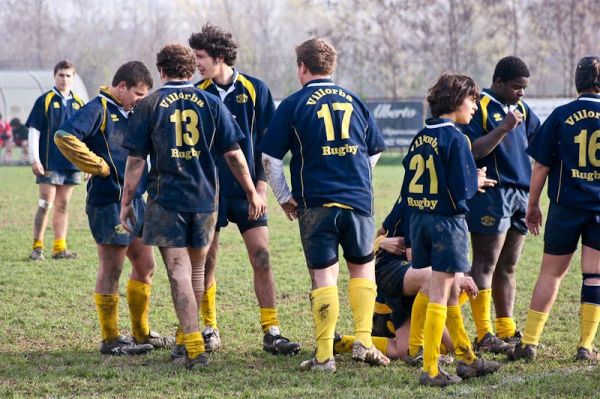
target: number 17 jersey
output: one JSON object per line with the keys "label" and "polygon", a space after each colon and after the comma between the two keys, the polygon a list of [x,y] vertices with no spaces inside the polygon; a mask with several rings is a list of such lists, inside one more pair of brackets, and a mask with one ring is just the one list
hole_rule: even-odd
{"label": "number 17 jersey", "polygon": [[403,161],[405,172],[402,189],[402,198],[413,211],[425,213],[432,213],[451,216],[452,215],[465,214],[468,210],[466,203],[477,191],[478,182],[476,165],[470,149],[470,144],[467,138],[450,119],[428,119],[424,128],[415,136]]}
{"label": "number 17 jersey", "polygon": [[328,79],[316,79],[309,82],[300,90],[283,100],[276,112],[260,147],[261,152],[281,160],[289,150],[292,155],[290,166],[293,197],[301,207],[336,206],[353,209],[365,215],[373,215],[373,197],[369,156],[382,152],[386,148],[382,136],[371,113],[355,94],[337,85]]}

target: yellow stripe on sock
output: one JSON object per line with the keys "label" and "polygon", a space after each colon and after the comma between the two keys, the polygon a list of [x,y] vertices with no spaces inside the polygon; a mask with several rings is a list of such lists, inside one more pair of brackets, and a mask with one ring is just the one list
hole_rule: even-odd
{"label": "yellow stripe on sock", "polygon": [[132,327],[132,334],[138,343],[142,343],[146,341],[150,333],[150,330],[148,317],[151,291],[151,285],[135,280],[129,279],[127,286],[127,299],[129,308]]}
{"label": "yellow stripe on sock", "polygon": [[102,340],[107,341],[111,341],[115,339],[119,336],[118,319],[118,314],[119,294],[95,294],[94,296],[95,302],[102,334]]}
{"label": "yellow stripe on sock", "polygon": [[523,345],[538,345],[543,329],[548,317],[548,313],[539,312],[529,309],[524,333],[521,341]]}
{"label": "yellow stripe on sock", "polygon": [[263,333],[267,333],[271,327],[279,327],[279,323],[278,316],[276,308],[260,308],[260,320],[261,326]]}
{"label": "yellow stripe on sock", "polygon": [[324,362],[333,357],[333,342],[335,329],[339,314],[339,299],[337,286],[328,286],[315,289],[310,294],[312,310],[315,328],[316,348],[316,359],[320,362]]}
{"label": "yellow stripe on sock", "polygon": [[348,286],[348,297],[352,311],[354,322],[354,334],[357,341],[361,342],[364,346],[368,348],[372,347],[373,343],[371,338],[373,314],[376,296],[376,285],[374,281],[363,278],[350,278]]}

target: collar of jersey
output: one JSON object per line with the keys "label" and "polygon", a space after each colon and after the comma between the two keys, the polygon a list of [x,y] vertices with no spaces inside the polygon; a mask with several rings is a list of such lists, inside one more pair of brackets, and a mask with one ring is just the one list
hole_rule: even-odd
{"label": "collar of jersey", "polygon": [[121,103],[121,102],[111,95],[108,89],[108,86],[101,86],[100,89],[99,96],[103,97],[108,102],[114,105],[119,111],[126,119],[130,117],[130,112],[125,110]]}
{"label": "collar of jersey", "polygon": [[236,89],[235,85],[238,79],[239,73],[235,68],[231,68],[233,69],[233,75],[232,82],[228,89],[226,90],[225,90],[218,85],[211,79],[211,84],[213,84],[216,88],[221,98],[222,99],[226,98],[225,97]]}
{"label": "collar of jersey", "polygon": [[308,87],[323,86],[333,86],[335,85],[331,79],[329,78],[325,78],[323,79],[315,79],[308,82],[304,85],[304,88]]}
{"label": "collar of jersey", "polygon": [[193,84],[190,82],[192,81],[168,81],[161,87],[164,88],[176,88],[189,87],[193,87]]}
{"label": "collar of jersey", "polygon": [[449,126],[455,127],[457,130],[458,128],[453,120],[446,118],[431,118],[426,120],[425,125],[426,128],[431,129]]}
{"label": "collar of jersey", "polygon": [[494,102],[499,105],[506,115],[507,112],[508,114],[508,111],[513,110],[517,108],[517,104],[507,105],[503,103],[494,97],[492,93],[489,89],[484,89],[481,93],[482,96],[486,96],[490,98],[490,100]]}
{"label": "collar of jersey", "polygon": [[578,98],[578,100],[583,100],[587,101],[600,102],[600,95],[596,94],[588,93],[583,93],[585,94],[581,94]]}
{"label": "collar of jersey", "polygon": [[54,86],[52,89],[63,101],[64,102],[73,98],[72,91],[69,91],[69,95],[66,97],[63,96],[58,89]]}

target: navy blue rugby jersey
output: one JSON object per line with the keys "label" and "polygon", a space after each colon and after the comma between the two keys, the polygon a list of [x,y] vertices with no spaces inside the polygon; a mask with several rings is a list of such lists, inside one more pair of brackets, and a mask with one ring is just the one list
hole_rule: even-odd
{"label": "navy blue rugby jersey", "polygon": [[549,174],[548,195],[551,200],[565,206],[600,212],[600,96],[591,94],[582,94],[578,99],[555,109],[544,123],[532,142],[527,151],[536,161],[550,168]]}
{"label": "navy blue rugby jersey", "polygon": [[122,145],[136,155],[145,156],[150,153],[151,168],[148,179],[148,195],[165,208],[180,212],[209,213],[217,210],[218,196],[218,175],[215,162],[217,155],[239,147],[237,142],[243,138],[243,134],[230,113],[217,97],[196,88],[191,82],[183,81],[169,82],[139,103],[130,122],[129,130]]}
{"label": "navy blue rugby jersey", "polygon": [[[270,91],[264,82],[248,75],[241,73],[234,69],[233,83],[226,91],[221,89],[210,79],[203,80],[196,84],[196,87],[220,97],[231,113],[244,134],[244,138],[239,143],[244,154],[254,183],[260,180],[267,181],[261,159],[261,153],[258,149],[260,143],[266,132],[275,111],[275,105]],[[227,166],[223,156],[219,156],[217,162],[219,174],[219,186],[221,195],[235,197],[245,197],[244,191]]]}
{"label": "navy blue rugby jersey", "polygon": [[[492,152],[483,158],[475,161],[478,168],[487,167],[487,176],[497,181],[499,186],[514,186],[528,191],[531,174],[531,162],[525,151],[529,143],[539,128],[540,122],[537,116],[525,102],[520,101],[509,109],[518,111],[524,116],[523,121],[507,134]],[[499,101],[491,90],[487,89],[482,91],[478,104],[478,109],[468,125],[463,126],[463,130],[472,142],[500,126],[510,107]]]}
{"label": "navy blue rugby jersey", "polygon": [[476,193],[478,184],[477,169],[471,152],[469,140],[450,119],[428,119],[424,128],[415,136],[403,161],[405,172],[401,195],[412,211],[448,215],[464,214],[469,210],[465,202]]}
{"label": "navy blue rugby jersey", "polygon": [[373,194],[371,180],[372,174],[369,156],[382,152],[386,148],[382,136],[371,113],[355,94],[335,84],[329,79],[318,79],[307,83],[304,87],[284,100],[279,106],[260,147],[260,151],[281,160],[289,150],[292,155],[290,166],[293,198],[303,207],[334,206],[350,208],[367,215],[373,215]]}
{"label": "navy blue rugby jersey", "polygon": [[[110,95],[107,87],[101,87],[99,95],[85,105],[71,118],[61,125],[60,130],[71,134],[86,144],[89,149],[97,155],[103,158],[110,168],[110,175],[106,177],[92,176],[88,182],[87,187],[88,193],[87,202],[93,205],[100,205],[113,202],[117,202],[121,200],[127,156],[129,152],[121,145],[128,130],[129,122],[129,112],[125,111],[118,100]],[[147,173],[143,174],[141,183],[137,187],[136,196],[141,196],[146,189]]]}
{"label": "navy blue rugby jersey", "polygon": [[[405,246],[410,248],[410,232],[409,228],[410,224],[410,210],[406,205],[406,201],[399,197],[389,214],[387,215],[382,224],[383,228],[387,231],[386,237],[405,237]],[[382,249],[377,252],[377,257],[382,259],[407,260],[405,253],[401,255],[394,255]]]}
{"label": "navy blue rugby jersey", "polygon": [[76,171],[79,169],[65,158],[53,141],[54,135],[63,122],[73,116],[85,103],[78,96],[71,92],[69,98],[63,97],[61,93],[55,88],[43,94],[37,99],[29,116],[26,122],[26,126],[34,128],[40,131],[39,146],[39,154],[41,163],[46,170],[55,171]]}

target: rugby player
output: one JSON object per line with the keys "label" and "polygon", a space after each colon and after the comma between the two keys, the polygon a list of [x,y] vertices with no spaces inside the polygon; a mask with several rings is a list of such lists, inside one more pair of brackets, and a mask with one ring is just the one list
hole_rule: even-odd
{"label": "rugby player", "polygon": [[[500,59],[495,68],[491,88],[482,91],[478,104],[478,109],[468,125],[463,130],[472,142],[472,152],[478,168],[486,167],[488,176],[498,182],[496,186],[477,194],[466,203],[469,209],[467,220],[472,242],[473,262],[471,273],[479,289],[479,295],[471,300],[471,307],[477,331],[477,337],[474,346],[476,350],[505,353],[519,336],[512,315],[516,292],[515,270],[521,253],[527,230],[525,217],[531,172],[531,164],[525,149],[540,125],[539,119],[522,99],[529,80],[530,73],[525,63],[518,57],[511,56]],[[496,317],[495,321],[496,337],[491,321],[491,301],[493,297]]]}
{"label": "rugby player", "polygon": [[578,62],[575,73],[575,83],[579,96],[576,100],[555,109],[544,123],[526,151],[535,161],[531,178],[529,199],[526,217],[527,226],[532,234],[538,235],[544,219],[540,207],[540,195],[547,179],[549,183],[547,192],[550,200],[544,234],[544,251],[540,272],[533,293],[523,336],[520,343],[509,354],[512,359],[522,358],[533,362],[544,326],[557,295],[560,284],[566,274],[580,238],[582,242],[581,264],[582,276],[581,301],[581,335],[576,355],[576,360],[597,361],[600,357],[593,344],[600,317],[600,160],[598,156],[600,129],[600,57],[588,56]]}
{"label": "rugby player", "polygon": [[[174,337],[162,337],[149,329],[148,316],[152,278],[155,262],[152,247],[142,244],[141,235],[145,204],[142,196],[145,191],[146,173],[135,195],[133,205],[137,218],[130,235],[119,225],[120,203],[128,152],[120,145],[127,131],[132,110],[153,85],[152,77],[144,64],[138,61],[132,61],[123,65],[116,71],[110,87],[102,86],[98,95],[71,118],[61,125],[53,139],[64,156],[84,172],[93,175],[88,182],[88,190],[86,211],[91,231],[97,245],[99,265],[94,296],[102,334],[101,354],[134,354],[146,352],[154,347],[171,347],[174,343]],[[132,264],[132,271],[127,286],[127,298],[131,320],[133,340],[120,334],[118,324],[119,280],[126,256]]]}
{"label": "rugby player", "polygon": [[[201,305],[201,315],[205,326],[202,332],[207,351],[217,350],[221,345],[220,335],[217,324],[216,299],[216,271],[220,229],[226,227],[229,221],[236,224],[245,243],[254,276],[254,288],[260,310],[260,322],[263,334],[263,349],[270,353],[292,355],[299,353],[300,346],[281,335],[276,306],[274,277],[271,266],[268,244],[267,214],[255,220],[248,220],[247,214],[248,204],[245,193],[228,168],[224,158],[220,155],[217,160],[219,175],[219,207],[215,232],[205,265],[205,290]],[[260,80],[234,69],[237,53],[237,45],[230,34],[213,25],[206,24],[199,33],[193,33],[188,41],[195,54],[198,70],[203,79],[195,86],[218,96],[232,114],[244,134],[244,138],[239,143],[247,161],[256,190],[266,203],[267,182],[258,148],[275,111],[275,105],[268,87]]]}
{"label": "rugby player", "polygon": [[[377,365],[387,365],[390,360],[375,348],[371,340],[372,318],[376,293],[373,244],[374,227],[373,214],[372,168],[385,146],[380,132],[370,112],[355,94],[335,84],[330,78],[336,67],[336,52],[332,45],[323,39],[315,38],[296,46],[297,74],[303,88],[282,101],[262,142],[263,161],[269,182],[279,203],[290,220],[298,218],[303,247],[312,282],[311,301],[317,345],[315,357],[300,364],[303,369],[334,372],[336,367],[333,351],[333,339],[339,312],[337,280],[339,272],[338,245],[342,246],[350,274],[348,293],[354,320],[355,341],[351,355],[355,360]],[[289,150],[293,154],[290,163],[292,187],[290,191],[283,173],[283,158]]]}
{"label": "rugby player", "polygon": [[[456,274],[469,272],[467,227],[464,215],[468,210],[466,201],[476,193],[478,188],[492,186],[494,181],[485,177],[485,170],[477,171],[467,138],[456,125],[468,123],[477,108],[478,87],[469,76],[443,74],[429,91],[427,99],[433,117],[427,120],[425,127],[415,136],[403,161],[405,173],[401,194],[411,211],[410,230],[410,240],[412,247],[413,269],[432,267],[429,291],[429,301],[425,317],[423,369],[419,382],[424,385],[443,386],[459,382],[463,379],[480,376],[494,372],[500,367],[500,363],[482,360],[473,353],[469,339],[464,327],[460,306],[458,302],[459,292]],[[441,340],[445,324],[448,329],[456,352],[458,376],[448,374],[438,366]]]}
{"label": "rugby player", "polygon": [[163,47],[157,55],[157,65],[163,86],[140,102],[130,123],[130,129],[122,144],[129,150],[121,208],[120,221],[127,230],[132,231],[137,219],[134,206],[137,189],[146,166],[146,156],[150,155],[151,168],[148,177],[148,204],[144,218],[143,240],[145,244],[158,246],[165,264],[170,282],[174,306],[179,320],[178,343],[184,346],[186,350],[175,353],[175,362],[189,369],[208,365],[203,338],[199,329],[197,299],[202,298],[204,287],[204,263],[214,232],[218,202],[217,191],[218,179],[215,161],[218,153],[222,153],[229,167],[245,192],[249,203],[248,216],[253,221],[265,212],[266,205],[255,189],[244,157],[237,142],[244,137],[232,116],[218,98],[194,87],[190,81],[196,68],[194,52],[186,47],[174,44]]}
{"label": "rugby player", "polygon": [[76,257],[76,253],[68,250],[66,241],[68,226],[68,206],[75,185],[79,185],[81,181],[81,175],[78,169],[70,162],[64,156],[55,145],[53,138],[56,131],[64,121],[72,116],[85,104],[76,94],[71,91],[71,86],[75,71],[73,64],[64,60],[57,63],[54,68],[55,86],[37,99],[25,125],[29,128],[28,140],[30,163],[39,188],[39,196],[38,207],[34,219],[32,251],[29,258],[34,261],[44,260],[44,235],[48,221],[48,212],[53,209],[52,225],[54,233],[54,240],[52,254],[52,259],[72,259]]}

